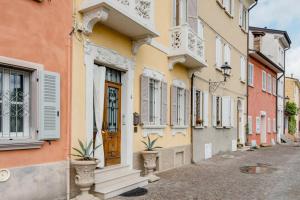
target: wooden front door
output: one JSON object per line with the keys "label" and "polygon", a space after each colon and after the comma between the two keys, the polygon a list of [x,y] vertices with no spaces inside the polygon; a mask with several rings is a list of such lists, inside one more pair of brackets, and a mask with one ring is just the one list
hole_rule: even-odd
{"label": "wooden front door", "polygon": [[120,164],[121,158],[121,101],[121,84],[108,81],[106,81],[105,86],[105,97],[104,108],[103,129],[104,133],[103,134],[104,154],[105,162],[105,166]]}

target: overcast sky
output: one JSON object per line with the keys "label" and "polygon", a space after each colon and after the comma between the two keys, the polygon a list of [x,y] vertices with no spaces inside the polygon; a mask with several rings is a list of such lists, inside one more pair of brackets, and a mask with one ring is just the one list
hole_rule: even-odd
{"label": "overcast sky", "polygon": [[296,77],[300,78],[300,0],[258,0],[257,6],[252,9],[250,15],[250,26],[267,27],[273,29],[286,30],[288,33],[292,41],[291,49],[288,50],[286,64],[286,73],[289,77],[292,72]]}

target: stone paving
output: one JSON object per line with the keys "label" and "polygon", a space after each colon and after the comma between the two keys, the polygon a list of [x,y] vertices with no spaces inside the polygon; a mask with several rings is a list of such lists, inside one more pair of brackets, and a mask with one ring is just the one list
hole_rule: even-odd
{"label": "stone paving", "polygon": [[[226,156],[218,155],[209,160],[200,162],[196,165],[190,165],[160,173],[161,180],[147,186],[148,192],[146,195],[139,197],[117,197],[113,200],[194,200],[300,200],[300,147],[295,147],[295,145],[277,145],[274,147],[262,148],[258,150],[241,152],[226,153]],[[246,174],[240,172],[240,167],[248,165],[255,165],[258,163],[270,164],[272,168],[277,168],[272,173],[260,174]],[[235,157],[229,156],[229,154]]]}

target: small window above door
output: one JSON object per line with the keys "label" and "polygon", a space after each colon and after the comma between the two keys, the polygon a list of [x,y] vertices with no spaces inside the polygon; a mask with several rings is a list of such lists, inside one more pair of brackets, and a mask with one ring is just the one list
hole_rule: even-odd
{"label": "small window above door", "polygon": [[116,83],[121,83],[121,71],[116,70],[111,68],[106,68],[106,81],[108,81]]}

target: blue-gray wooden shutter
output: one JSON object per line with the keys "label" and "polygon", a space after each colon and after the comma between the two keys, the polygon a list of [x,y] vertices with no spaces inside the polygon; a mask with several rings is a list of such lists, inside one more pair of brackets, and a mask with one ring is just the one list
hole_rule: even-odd
{"label": "blue-gray wooden shutter", "polygon": [[197,33],[198,29],[198,22],[197,5],[197,0],[188,0],[187,2],[188,6],[187,4],[188,10],[187,8],[188,19],[188,23],[194,32]]}
{"label": "blue-gray wooden shutter", "polygon": [[167,110],[168,112],[167,107],[167,84],[166,82],[162,82],[161,87],[161,114],[160,112],[161,116],[161,125],[167,125]]}
{"label": "blue-gray wooden shutter", "polygon": [[141,112],[141,121],[142,125],[149,125],[149,84],[150,78],[142,75],[141,78]]}
{"label": "blue-gray wooden shutter", "polygon": [[58,73],[46,71],[40,71],[39,74],[39,113],[38,139],[41,140],[56,140],[60,138],[60,76]]}
{"label": "blue-gray wooden shutter", "polygon": [[171,120],[171,125],[174,126],[178,124],[177,108],[177,87],[175,86],[171,86],[171,118],[170,116]]}

